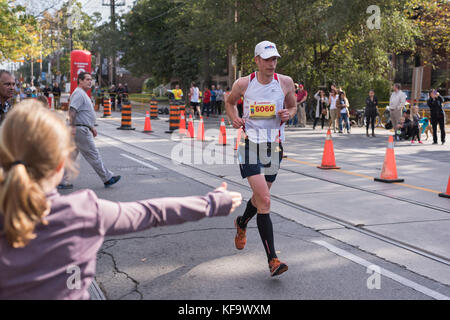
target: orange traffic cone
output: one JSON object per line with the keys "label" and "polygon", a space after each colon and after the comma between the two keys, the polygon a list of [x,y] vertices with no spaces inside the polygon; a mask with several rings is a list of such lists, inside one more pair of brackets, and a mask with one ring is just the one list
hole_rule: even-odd
{"label": "orange traffic cone", "polygon": [[448,182],[447,189],[446,193],[440,193],[439,196],[442,197],[446,198],[450,198],[450,177],[449,175],[449,180]]}
{"label": "orange traffic cone", "polygon": [[147,133],[153,132],[152,128],[151,127],[151,123],[150,118],[149,111],[146,111],[146,116],[145,120],[144,131],[142,132]]}
{"label": "orange traffic cone", "polygon": [[224,120],[222,117],[220,126],[219,141],[218,145],[225,145],[227,144],[226,139],[226,128]]}
{"label": "orange traffic cone", "polygon": [[243,129],[241,128],[239,128],[237,132],[237,136],[236,143],[234,150],[238,150],[238,146],[241,140]]}
{"label": "orange traffic cone", "polygon": [[197,132],[197,140],[201,141],[205,141],[205,134],[203,118],[204,117],[200,116],[200,121]]}
{"label": "orange traffic cone", "polygon": [[179,132],[179,134],[185,135],[186,133],[186,124],[184,111],[181,111],[180,114]]}
{"label": "orange traffic cone", "polygon": [[187,134],[188,138],[194,138],[194,128],[192,114],[189,116],[188,125],[188,130]]}
{"label": "orange traffic cone", "polygon": [[318,166],[318,168],[323,169],[339,169],[341,168],[336,166],[334,151],[333,144],[331,136],[331,131],[332,130],[328,129],[325,143],[323,155],[322,162],[321,166]]}
{"label": "orange traffic cone", "polygon": [[394,147],[393,136],[389,136],[388,144],[380,178],[374,178],[375,181],[390,183],[399,182],[404,182],[404,179],[399,179],[397,173],[395,157],[394,151]]}

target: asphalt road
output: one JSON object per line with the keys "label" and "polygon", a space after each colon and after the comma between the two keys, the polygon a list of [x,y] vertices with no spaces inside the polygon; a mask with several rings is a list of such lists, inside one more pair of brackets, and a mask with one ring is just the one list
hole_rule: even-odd
{"label": "asphalt road", "polygon": [[[288,129],[285,148],[288,158],[283,161],[282,169],[274,186],[271,217],[274,224],[275,246],[280,258],[289,265],[289,271],[277,278],[270,277],[264,250],[254,220],[249,223],[247,247],[240,252],[234,248],[234,218],[244,212],[245,202],[231,216],[205,219],[195,223],[151,229],[143,232],[107,239],[98,255],[96,280],[107,299],[231,299],[235,300],[258,299],[448,299],[450,295],[450,266],[433,258],[450,258],[450,245],[448,229],[450,225],[450,202],[436,195],[445,190],[449,172],[449,145],[432,146],[429,141],[423,146],[411,146],[404,142],[396,144],[397,170],[406,180],[404,185],[377,184],[368,178],[379,175],[389,134],[380,128],[378,138],[365,138],[361,129],[354,129],[351,135],[333,135],[336,159],[342,171],[321,171],[315,167],[321,160],[325,131],[307,129]],[[164,133],[169,124],[163,120],[152,120],[153,134],[143,134],[144,116],[136,114],[133,120],[136,131],[115,130],[120,124],[118,113],[113,119],[99,119],[97,144],[107,167],[123,177],[113,188],[105,189],[101,181],[84,159],[79,158],[80,173],[75,182],[75,189],[91,188],[99,197],[116,201],[132,201],[148,198],[205,194],[224,180],[229,182],[229,189],[242,192],[245,201],[251,196],[246,181],[241,179],[237,164],[181,165],[169,161],[173,150],[180,142],[170,140],[170,135]],[[218,119],[207,119],[205,129],[218,128]],[[228,127],[229,148],[228,157],[233,158],[231,131]],[[407,245],[406,249],[383,239],[389,238]],[[410,245],[422,250],[419,254],[410,250]],[[432,258],[423,256],[423,252],[432,253]],[[357,228],[364,229],[368,234],[360,233]],[[381,238],[373,238],[375,231]],[[341,222],[348,223],[351,228],[344,226]],[[205,144],[199,149],[205,151]]]}

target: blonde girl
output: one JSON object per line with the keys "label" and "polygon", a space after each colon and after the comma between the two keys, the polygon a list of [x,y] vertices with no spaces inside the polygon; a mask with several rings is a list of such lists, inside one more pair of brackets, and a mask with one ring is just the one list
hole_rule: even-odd
{"label": "blonde girl", "polygon": [[[38,101],[30,99],[20,103],[10,112],[0,129],[0,299],[89,299],[88,289],[95,275],[96,263],[96,255],[102,244],[105,236],[118,235],[139,231],[157,226],[169,225],[198,220],[202,218],[230,214],[241,202],[241,194],[226,191],[226,183],[204,196],[177,198],[165,198],[122,203],[99,199],[92,190],[81,190],[65,196],[58,194],[56,187],[63,177],[64,168],[71,168],[69,155],[73,149],[70,132],[62,118],[47,109]],[[72,273],[67,270],[79,270],[81,283],[75,289],[67,284]]]}

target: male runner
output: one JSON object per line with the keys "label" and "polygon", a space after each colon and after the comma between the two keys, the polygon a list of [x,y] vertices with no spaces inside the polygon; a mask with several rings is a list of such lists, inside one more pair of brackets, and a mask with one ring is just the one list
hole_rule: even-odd
{"label": "male runner", "polygon": [[[255,46],[255,62],[259,70],[250,75],[239,79],[234,83],[230,94],[226,101],[226,109],[235,129],[242,127],[245,133],[245,145],[239,147],[238,154],[242,178],[247,178],[253,192],[243,215],[236,218],[235,223],[237,230],[235,241],[236,248],[242,250],[246,243],[246,229],[248,221],[257,214],[257,225],[268,259],[271,276],[277,276],[288,270],[288,266],[277,258],[274,246],[273,228],[270,216],[270,188],[276,177],[282,157],[283,151],[281,144],[284,139],[284,124],[297,113],[294,81],[289,77],[275,73],[277,60],[280,56],[274,43],[264,41]],[[241,96],[244,96],[243,117],[239,117],[236,105]]]}

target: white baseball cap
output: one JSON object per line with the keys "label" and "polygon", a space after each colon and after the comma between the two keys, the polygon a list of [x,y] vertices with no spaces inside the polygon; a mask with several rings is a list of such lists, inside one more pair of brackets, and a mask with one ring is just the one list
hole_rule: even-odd
{"label": "white baseball cap", "polygon": [[275,44],[271,42],[267,41],[263,41],[259,43],[258,43],[255,48],[255,57],[259,56],[264,59],[267,59],[271,57],[277,56],[277,57],[281,58],[281,57],[278,52]]}

